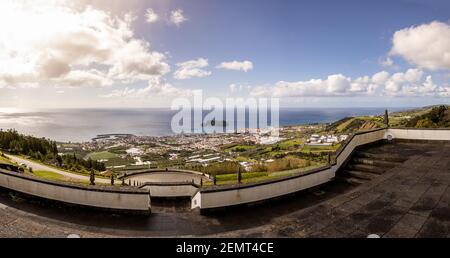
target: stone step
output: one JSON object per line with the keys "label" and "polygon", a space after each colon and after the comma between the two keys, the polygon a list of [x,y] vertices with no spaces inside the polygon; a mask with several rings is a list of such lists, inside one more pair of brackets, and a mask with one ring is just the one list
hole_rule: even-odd
{"label": "stone step", "polygon": [[377,175],[375,174],[362,171],[350,170],[345,170],[341,172],[346,175],[351,176],[351,177],[366,180],[370,180],[376,177]]}
{"label": "stone step", "polygon": [[364,183],[365,182],[367,182],[367,180],[357,178],[349,177],[339,177],[338,180],[339,180],[352,185],[360,185]]}
{"label": "stone step", "polygon": [[347,169],[350,170],[362,171],[375,174],[381,174],[386,170],[380,167],[364,164],[356,164],[351,162],[347,165]]}
{"label": "stone step", "polygon": [[352,162],[356,164],[364,164],[371,165],[379,167],[385,167],[390,168],[398,166],[402,164],[402,162],[394,161],[379,160],[370,158],[354,157],[353,159],[352,157]]}
{"label": "stone step", "polygon": [[360,150],[355,153],[355,157],[368,158],[380,160],[393,161],[402,162],[408,159],[408,158],[397,153],[392,153],[392,151],[384,152],[375,152],[373,149],[372,151],[368,150]]}
{"label": "stone step", "polygon": [[403,162],[407,160],[408,159],[397,154],[389,153],[372,153],[364,151],[358,151],[355,153],[355,157],[363,158],[367,158],[385,161],[398,162]]}

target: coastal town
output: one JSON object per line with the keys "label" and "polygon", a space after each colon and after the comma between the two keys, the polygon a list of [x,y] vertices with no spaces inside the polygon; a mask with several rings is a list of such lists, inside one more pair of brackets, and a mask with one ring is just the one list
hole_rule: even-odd
{"label": "coastal town", "polygon": [[229,162],[237,163],[247,171],[251,171],[254,166],[261,163],[271,163],[281,158],[292,155],[299,156],[303,159],[320,159],[321,154],[334,150],[349,136],[345,134],[334,135],[336,134],[314,133],[324,129],[324,125],[299,125],[282,127],[279,130],[279,137],[271,136],[271,129],[257,130],[245,129],[232,133],[194,134],[185,134],[155,137],[149,136],[137,136],[129,134],[122,134],[100,135],[88,142],[82,143],[59,143],[60,155],[71,155],[75,154],[86,159],[91,159],[105,164],[107,169],[116,170],[138,168],[156,168],[169,167],[194,169],[200,167],[204,168],[218,163]]}

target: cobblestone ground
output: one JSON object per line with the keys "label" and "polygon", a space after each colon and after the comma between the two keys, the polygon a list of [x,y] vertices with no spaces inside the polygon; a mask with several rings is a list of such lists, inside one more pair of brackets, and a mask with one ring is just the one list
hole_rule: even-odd
{"label": "cobblestone ground", "polygon": [[438,143],[397,143],[373,148],[382,148],[383,152],[401,154],[410,158],[402,164],[389,170],[371,181],[354,188],[337,183],[331,183],[317,189],[299,194],[272,203],[249,207],[242,207],[207,216],[203,216],[184,208],[174,208],[170,205],[160,206],[155,209],[153,214],[147,217],[113,214],[51,204],[43,204],[39,201],[24,200],[20,197],[3,190],[0,196],[0,237],[66,237],[70,234],[77,234],[83,237],[175,236],[248,237],[365,237],[370,234],[377,234],[383,237],[450,237],[450,145]]}

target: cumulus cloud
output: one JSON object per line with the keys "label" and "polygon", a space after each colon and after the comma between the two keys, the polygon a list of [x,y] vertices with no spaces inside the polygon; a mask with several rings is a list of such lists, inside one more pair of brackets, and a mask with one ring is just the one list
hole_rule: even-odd
{"label": "cumulus cloud", "polygon": [[170,67],[165,61],[166,58],[164,54],[149,50],[149,43],[138,40],[132,39],[120,49],[117,49],[115,53],[115,59],[117,60],[113,65],[109,71],[109,74],[120,79],[143,80],[149,79],[155,76],[160,76],[170,72]]}
{"label": "cumulus cloud", "polygon": [[90,70],[72,70],[66,75],[58,79],[54,79],[55,85],[60,86],[78,87],[82,87],[89,86],[87,87],[105,86],[109,86],[113,84],[113,80],[111,80],[107,75],[97,70],[94,69]]}
{"label": "cumulus cloud", "polygon": [[31,83],[39,85],[49,85],[53,84],[74,86],[76,84],[92,86],[104,86],[109,85],[116,80],[125,80],[129,81],[149,79],[155,76],[161,76],[169,72],[170,68],[166,61],[164,54],[150,50],[150,44],[134,37],[131,25],[134,18],[130,15],[119,17],[113,16],[107,12],[89,7],[73,9],[63,1],[35,1],[27,0],[21,1],[5,0],[0,3],[1,14],[0,21],[0,84],[6,85],[25,85]]}
{"label": "cumulus cloud", "polygon": [[159,16],[158,15],[153,9],[150,8],[146,10],[145,19],[146,17],[146,22],[149,23],[153,23],[159,20]]}
{"label": "cumulus cloud", "polygon": [[171,11],[170,16],[170,22],[178,26],[187,21],[187,18],[184,16],[183,11],[184,10],[178,9]]}
{"label": "cumulus cloud", "polygon": [[439,69],[450,69],[450,24],[435,21],[428,24],[424,24],[403,29],[396,32],[395,33],[392,40],[393,44],[390,54],[400,56],[409,62],[420,67],[434,70]]}
{"label": "cumulus cloud", "polygon": [[157,96],[166,97],[187,97],[192,95],[192,90],[188,89],[183,89],[175,87],[166,81],[162,78],[154,78],[149,81],[148,86],[140,89],[130,88],[126,87],[125,89],[115,90],[108,94],[107,94],[100,97],[107,98],[130,98],[134,99],[138,98],[159,97]]}
{"label": "cumulus cloud", "polygon": [[196,77],[201,78],[201,77],[205,77],[211,75],[211,72],[204,69],[203,68],[209,67],[208,60],[203,58],[199,58],[195,60],[190,60],[185,62],[179,63],[176,64],[178,68],[175,72],[174,74],[174,78],[179,80],[188,79]]}
{"label": "cumulus cloud", "polygon": [[223,69],[231,70],[242,71],[246,72],[253,69],[253,64],[251,61],[247,61],[247,60],[245,61],[239,61],[223,62],[216,67],[216,68]]}
{"label": "cumulus cloud", "polygon": [[353,79],[340,74],[331,75],[324,79],[312,79],[308,81],[289,82],[281,81],[272,86],[262,86],[252,87],[250,94],[254,96],[291,97],[314,97],[351,96],[392,96],[396,97],[409,96],[424,96],[449,97],[450,86],[439,86],[434,83],[430,75],[423,79],[424,72],[419,69],[409,69],[405,72],[395,73],[391,75],[385,71],[377,73],[372,76],[364,76]]}

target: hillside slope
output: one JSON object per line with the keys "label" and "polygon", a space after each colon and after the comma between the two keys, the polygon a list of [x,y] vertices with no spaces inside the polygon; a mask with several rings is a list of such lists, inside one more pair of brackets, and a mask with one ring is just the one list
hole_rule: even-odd
{"label": "hillside slope", "polygon": [[325,131],[332,133],[336,133],[340,134],[344,133],[346,134],[351,133],[378,128],[380,128],[384,126],[382,122],[384,117],[380,116],[365,116],[363,117],[347,117],[331,124],[326,127]]}
{"label": "hillside slope", "polygon": [[435,106],[420,112],[421,113],[413,117],[404,121],[404,122],[400,124],[406,127],[425,128],[446,128],[450,127],[450,110],[449,106],[443,105],[439,106]]}

